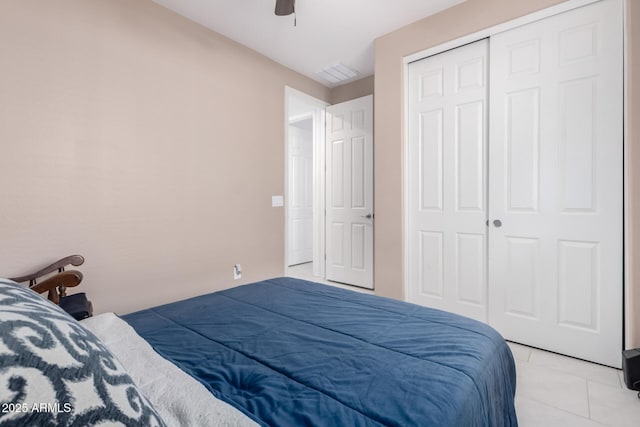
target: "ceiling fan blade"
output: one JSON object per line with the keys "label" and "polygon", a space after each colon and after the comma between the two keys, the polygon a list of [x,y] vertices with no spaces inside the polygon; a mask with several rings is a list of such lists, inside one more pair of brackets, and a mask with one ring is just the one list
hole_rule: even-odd
{"label": "ceiling fan blade", "polygon": [[275,9],[275,15],[280,16],[285,16],[294,13],[295,9],[295,0],[276,0]]}

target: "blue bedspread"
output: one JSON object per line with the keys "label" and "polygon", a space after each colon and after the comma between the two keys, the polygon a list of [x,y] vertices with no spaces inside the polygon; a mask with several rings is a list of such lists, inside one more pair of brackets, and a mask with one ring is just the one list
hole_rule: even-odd
{"label": "blue bedspread", "polygon": [[290,278],[278,278],[210,294],[122,316],[161,355],[201,382],[217,397],[233,405],[264,426],[517,426],[513,400],[515,392],[515,368],[510,350],[500,335],[487,325],[459,316],[402,302]]}

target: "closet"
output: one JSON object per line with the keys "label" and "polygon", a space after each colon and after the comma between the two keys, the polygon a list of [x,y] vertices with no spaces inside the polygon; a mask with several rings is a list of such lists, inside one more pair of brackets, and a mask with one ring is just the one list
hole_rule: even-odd
{"label": "closet", "polygon": [[407,300],[415,303],[451,311],[489,323],[507,339],[619,368],[623,331],[623,16],[621,0],[603,0],[498,33],[490,37],[408,64],[406,186]]}

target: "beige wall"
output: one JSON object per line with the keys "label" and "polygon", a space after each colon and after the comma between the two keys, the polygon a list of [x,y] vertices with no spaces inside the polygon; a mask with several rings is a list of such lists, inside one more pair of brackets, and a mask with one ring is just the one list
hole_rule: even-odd
{"label": "beige wall", "polygon": [[[404,298],[403,255],[403,200],[402,196],[403,158],[403,57],[463,36],[562,2],[561,0],[467,0],[466,2],[377,39],[375,45],[375,200],[376,221],[375,242],[375,285],[377,294],[400,299]],[[628,140],[631,176],[630,230],[626,232],[632,249],[640,246],[640,173],[640,154],[640,122],[629,119]],[[636,0],[629,0],[628,21],[631,27],[628,36],[629,48],[629,103],[628,118],[637,117],[640,106],[640,39],[640,28],[636,25],[640,20],[640,6],[631,4]],[[631,309],[640,312],[640,252],[634,249],[631,253],[631,276],[628,303]],[[640,346],[640,325],[636,320],[637,325],[629,324],[628,336],[633,338],[626,344]]]}
{"label": "beige wall", "polygon": [[369,76],[350,83],[335,87],[331,91],[330,104],[336,104],[361,97],[373,94],[374,92],[374,76]]}
{"label": "beige wall", "polygon": [[[284,214],[282,208],[271,208],[271,196],[284,194],[284,88],[286,84],[328,102],[330,90],[147,0],[0,0],[0,276],[20,275],[69,254],[79,253],[86,256],[84,289],[98,312],[113,310],[121,313],[284,273]],[[244,272],[242,281],[232,281],[232,264],[241,262]]]}

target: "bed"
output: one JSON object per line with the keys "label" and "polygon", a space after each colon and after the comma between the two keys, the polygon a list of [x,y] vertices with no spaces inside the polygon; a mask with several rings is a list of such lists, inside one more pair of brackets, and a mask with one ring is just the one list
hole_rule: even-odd
{"label": "bed", "polygon": [[[510,350],[501,336],[489,326],[460,316],[397,301],[291,278],[277,278],[205,295],[121,316],[106,314],[70,324],[67,328],[77,334],[97,339],[95,346],[113,354],[108,363],[119,363],[127,378],[133,410],[124,402],[118,416],[122,425],[336,426],[516,426],[517,422],[514,406],[515,366]],[[4,345],[0,345],[0,401],[20,401],[8,385],[6,359],[3,352],[17,332],[4,326],[7,310],[4,303],[0,315]],[[0,414],[0,424],[6,419],[17,420],[15,412]],[[56,322],[64,315],[55,311]],[[20,318],[20,313],[12,313],[9,318]],[[29,411],[22,416],[40,416]]]}

